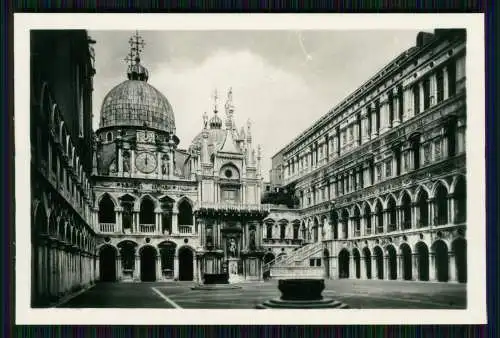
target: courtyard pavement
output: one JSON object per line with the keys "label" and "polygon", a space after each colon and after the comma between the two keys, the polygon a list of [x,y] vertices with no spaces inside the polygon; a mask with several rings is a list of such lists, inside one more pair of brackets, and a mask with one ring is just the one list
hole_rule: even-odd
{"label": "courtyard pavement", "polygon": [[[211,290],[190,290],[194,283],[190,282],[114,283],[99,283],[94,287],[63,304],[59,307],[72,308],[154,308],[219,309],[250,309],[266,300],[279,297],[280,293],[277,287],[277,281],[272,280],[264,282],[240,283],[241,289]],[[333,298],[347,304],[352,308],[378,309],[466,309],[466,284],[454,284],[404,281],[352,280],[325,280],[326,286],[322,296]]]}

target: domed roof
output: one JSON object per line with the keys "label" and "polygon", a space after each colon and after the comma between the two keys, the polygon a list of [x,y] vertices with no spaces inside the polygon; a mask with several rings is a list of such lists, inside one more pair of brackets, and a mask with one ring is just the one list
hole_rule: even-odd
{"label": "domed roof", "polygon": [[175,133],[175,122],[173,110],[166,97],[158,90],[146,82],[147,74],[143,80],[134,77],[119,84],[109,91],[103,101],[101,112],[100,128],[120,126],[136,126],[153,128],[171,133]]}

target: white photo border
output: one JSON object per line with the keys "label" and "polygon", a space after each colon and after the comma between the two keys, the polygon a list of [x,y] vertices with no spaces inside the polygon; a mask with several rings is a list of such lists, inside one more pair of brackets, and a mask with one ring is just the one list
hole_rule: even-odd
{"label": "white photo border", "polygon": [[[288,324],[292,325],[317,324],[481,324],[487,323],[486,306],[486,264],[485,135],[485,77],[484,14],[478,14],[48,14],[14,13],[14,49],[15,187],[16,215],[15,304],[16,324],[89,324],[100,325],[127,324],[131,325],[212,324]],[[344,30],[403,29],[432,30],[436,28],[463,28],[467,30],[466,82],[467,90],[467,211],[468,272],[467,295],[467,308],[463,310],[356,309],[342,310],[307,310],[307,316],[297,310],[211,310],[165,309],[62,309],[56,308],[34,309],[30,307],[31,262],[30,227],[31,208],[30,185],[30,103],[28,98],[30,91],[30,29],[63,29],[120,30],[124,27],[145,30]]]}

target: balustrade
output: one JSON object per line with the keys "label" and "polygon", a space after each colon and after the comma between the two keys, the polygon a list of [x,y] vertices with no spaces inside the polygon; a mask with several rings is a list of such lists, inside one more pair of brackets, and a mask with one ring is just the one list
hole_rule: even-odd
{"label": "balustrade", "polygon": [[115,228],[116,224],[114,223],[99,223],[99,228],[100,232],[107,233],[111,233],[115,232]]}
{"label": "balustrade", "polygon": [[154,233],[155,231],[155,224],[140,224],[140,231],[144,233]]}
{"label": "balustrade", "polygon": [[181,234],[191,234],[193,226],[191,225],[178,225],[178,232]]}

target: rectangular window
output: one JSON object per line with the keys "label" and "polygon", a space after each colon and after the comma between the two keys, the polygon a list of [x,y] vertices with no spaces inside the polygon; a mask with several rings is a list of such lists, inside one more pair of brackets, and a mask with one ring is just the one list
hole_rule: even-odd
{"label": "rectangular window", "polygon": [[415,115],[419,114],[420,112],[420,92],[417,84],[413,88],[413,99],[414,111]]}
{"label": "rectangular window", "polygon": [[441,70],[439,70],[436,75],[437,94],[437,101],[438,103],[442,101],[443,101],[444,95],[444,82],[443,71]]}
{"label": "rectangular window", "polygon": [[455,95],[456,91],[456,65],[454,61],[448,65],[448,92],[449,96]]}
{"label": "rectangular window", "polygon": [[426,78],[423,83],[424,95],[424,109],[427,109],[430,105],[430,79],[428,78]]}

